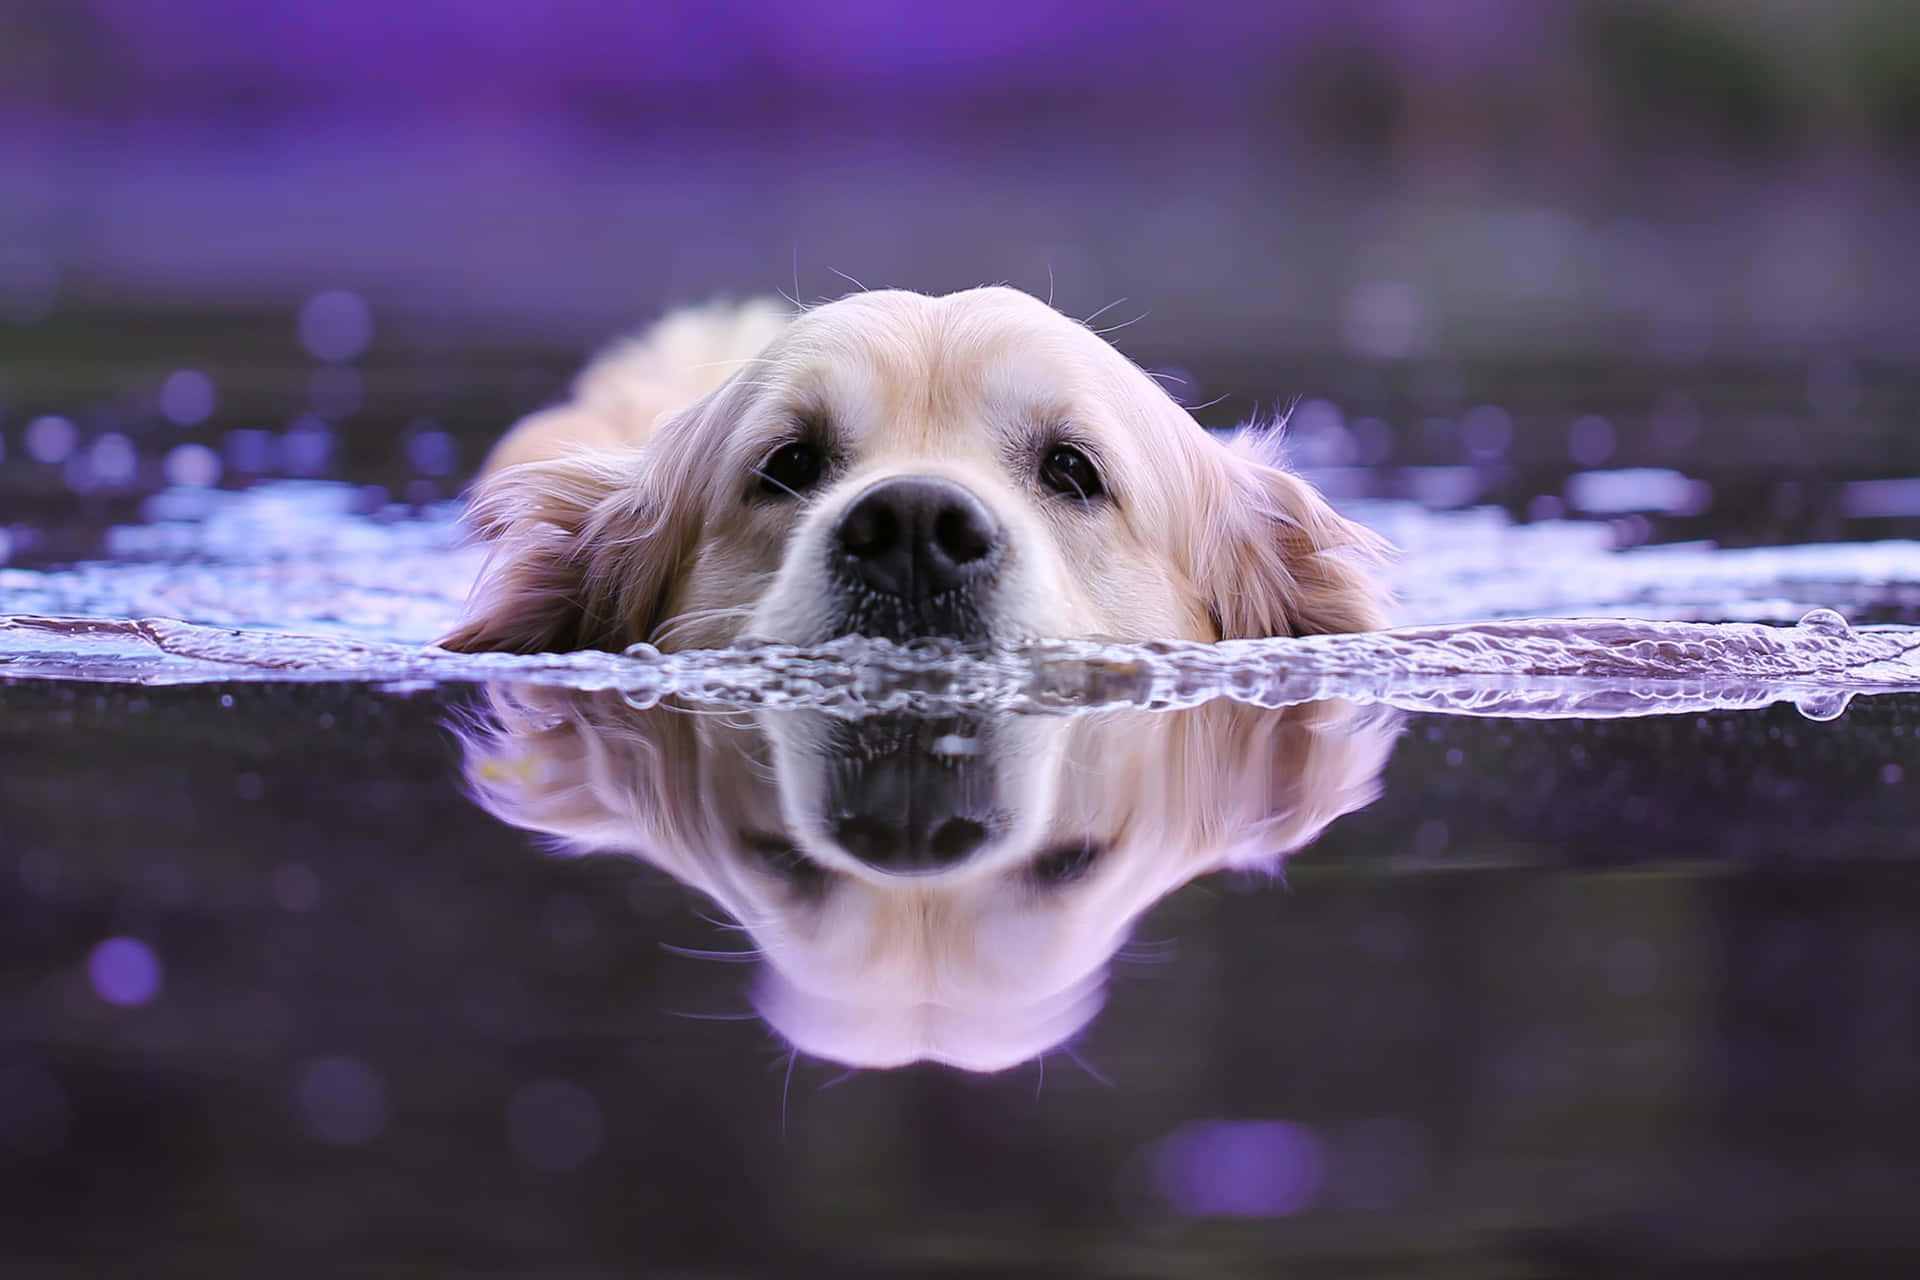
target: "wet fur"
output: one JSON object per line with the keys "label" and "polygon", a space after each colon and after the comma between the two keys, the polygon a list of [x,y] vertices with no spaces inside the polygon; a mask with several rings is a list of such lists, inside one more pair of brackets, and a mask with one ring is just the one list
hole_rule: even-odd
{"label": "wet fur", "polygon": [[[1269,711],[1222,700],[1182,712],[1117,711],[1071,717],[1008,717],[991,750],[995,792],[1012,817],[1006,836],[938,875],[890,876],[846,855],[824,831],[820,794],[835,723],[816,713],[691,712],[666,706],[637,710],[616,695],[496,686],[487,713],[462,727],[466,777],[477,802],[504,822],[548,836],[559,853],[618,852],[641,857],[703,893],[743,927],[761,961],[755,1006],[791,1045],[815,1057],[871,1068],[932,1059],[976,1071],[997,1071],[1044,1053],[1075,1036],[1102,1005],[1107,966],[1147,908],[1195,878],[1225,868],[1268,870],[1374,795],[1399,727],[1393,713],[1330,702]],[[1027,872],[1040,850],[1086,836],[1106,850],[1083,877],[1066,884],[1037,884]],[[745,831],[787,833],[812,870],[802,879],[783,874],[741,839]]]}
{"label": "wet fur", "polygon": [[[582,373],[569,402],[524,419],[496,446],[473,496],[471,523],[493,548],[464,620],[442,643],[453,650],[617,650],[643,640],[667,649],[723,646],[745,633],[801,644],[830,639],[837,625],[822,550],[851,494],[887,475],[934,475],[967,485],[1002,519],[1010,540],[1009,565],[990,602],[994,641],[1050,637],[1204,640],[1367,630],[1384,624],[1380,538],[1334,512],[1304,479],[1280,466],[1275,433],[1244,432],[1225,444],[1202,428],[1151,379],[1090,330],[1019,291],[992,287],[937,298],[896,291],[859,293],[793,316],[764,301],[683,311],[611,350]],[[829,486],[774,508],[745,501],[757,465],[799,414],[830,422],[846,461]],[[1115,499],[1109,508],[1069,510],[1037,488],[1026,469],[1039,434],[1063,422],[1100,451]]]}

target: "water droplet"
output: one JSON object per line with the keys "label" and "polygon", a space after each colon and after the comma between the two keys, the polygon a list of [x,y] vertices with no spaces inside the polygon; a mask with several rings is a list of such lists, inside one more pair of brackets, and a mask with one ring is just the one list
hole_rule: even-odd
{"label": "water droplet", "polygon": [[1816,608],[1803,616],[1797,625],[1801,628],[1841,638],[1849,638],[1853,634],[1850,626],[1842,615],[1830,608]]}
{"label": "water droplet", "polygon": [[1853,693],[1842,692],[1810,694],[1799,699],[1795,705],[1806,719],[1821,722],[1837,719],[1848,709]]}

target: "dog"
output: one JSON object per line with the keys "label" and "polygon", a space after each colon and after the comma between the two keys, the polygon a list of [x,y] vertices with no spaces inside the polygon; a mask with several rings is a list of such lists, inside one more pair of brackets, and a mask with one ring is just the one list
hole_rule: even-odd
{"label": "dog", "polygon": [[1281,464],[1273,431],[1219,440],[1098,334],[1021,291],[995,286],[936,297],[901,291],[865,291],[794,314],[765,301],[679,312],[588,366],[567,402],[515,425],[486,462],[469,513],[492,550],[463,620],[441,644],[458,651],[622,650],[643,641],[664,651],[724,647],[748,637],[805,646],[856,633],[898,641],[934,636],[998,646],[1045,638],[1200,641],[1365,630],[1384,625],[1383,540],[1336,513],[1307,482]]}
{"label": "dog", "polygon": [[857,720],[813,711],[629,705],[617,694],[493,685],[487,709],[459,727],[469,793],[500,821],[547,836],[558,853],[612,852],[640,857],[704,894],[743,927],[761,961],[753,1001],[762,1018],[798,1052],[851,1066],[886,1069],[929,1060],[976,1072],[997,1072],[1043,1054],[1077,1035],[1103,1004],[1108,965],[1146,909],[1195,878],[1223,868],[1272,869],[1340,816],[1373,800],[1399,727],[1395,713],[1332,701],[1270,710],[1222,700],[1178,712],[1123,710],[1067,715],[880,715]]}

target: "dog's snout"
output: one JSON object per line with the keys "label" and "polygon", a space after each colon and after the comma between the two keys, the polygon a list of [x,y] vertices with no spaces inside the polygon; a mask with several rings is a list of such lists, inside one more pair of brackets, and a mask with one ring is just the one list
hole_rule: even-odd
{"label": "dog's snout", "polygon": [[927,599],[966,585],[990,574],[999,562],[1004,542],[998,520],[976,496],[955,482],[929,477],[899,477],[878,482],[853,499],[836,529],[836,543],[845,566],[872,590],[905,599]]}
{"label": "dog's snout", "polygon": [[949,817],[930,830],[910,822],[897,822],[870,816],[849,816],[834,824],[834,839],[847,853],[878,870],[899,874],[936,871],[958,863],[975,851],[989,836],[985,825],[964,817]]}

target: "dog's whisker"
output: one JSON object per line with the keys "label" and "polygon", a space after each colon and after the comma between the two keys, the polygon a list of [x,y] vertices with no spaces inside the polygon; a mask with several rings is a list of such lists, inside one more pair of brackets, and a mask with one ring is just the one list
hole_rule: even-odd
{"label": "dog's whisker", "polygon": [[687,958],[727,963],[745,963],[758,961],[764,957],[758,949],[736,951],[696,948],[660,941],[657,945],[666,952]]}
{"label": "dog's whisker", "polygon": [[816,1092],[824,1092],[838,1087],[856,1078],[863,1073],[857,1068],[852,1068],[838,1075],[817,1087]]}
{"label": "dog's whisker", "polygon": [[1116,1088],[1113,1081],[1091,1065],[1072,1043],[1061,1044],[1060,1049],[1092,1079],[1110,1089]]}
{"label": "dog's whisker", "polygon": [[1092,329],[1092,322],[1108,311],[1126,302],[1127,298],[1123,296],[1112,301],[1098,309],[1089,315],[1081,319],[1082,324]]}

